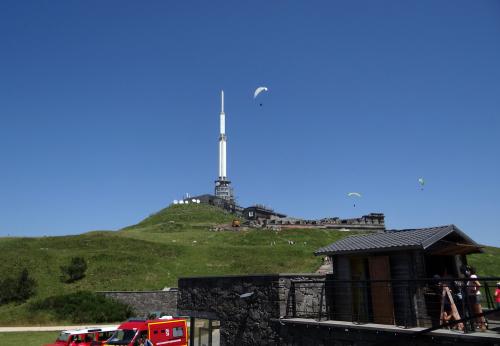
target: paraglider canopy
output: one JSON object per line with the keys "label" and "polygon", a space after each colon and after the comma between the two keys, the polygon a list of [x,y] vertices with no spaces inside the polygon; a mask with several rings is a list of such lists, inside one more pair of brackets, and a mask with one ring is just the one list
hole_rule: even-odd
{"label": "paraglider canopy", "polygon": [[[260,93],[262,93],[264,91],[268,92],[268,88],[264,86],[261,86],[257,88],[254,93],[254,99],[256,99]],[[262,103],[259,103],[260,106],[262,106]]]}
{"label": "paraglider canopy", "polygon": [[264,91],[268,91],[268,88],[264,86],[261,86],[257,88],[254,93],[254,99],[257,98],[258,95]]}
{"label": "paraglider canopy", "polygon": [[425,184],[425,181],[423,177],[420,177],[418,180],[419,183],[421,187],[421,189],[422,191]]}
{"label": "paraglider canopy", "polygon": [[[348,197],[356,197],[360,198],[361,196],[361,194],[357,192],[350,192],[346,195],[348,195]],[[354,202],[353,206],[356,207],[356,205]]]}

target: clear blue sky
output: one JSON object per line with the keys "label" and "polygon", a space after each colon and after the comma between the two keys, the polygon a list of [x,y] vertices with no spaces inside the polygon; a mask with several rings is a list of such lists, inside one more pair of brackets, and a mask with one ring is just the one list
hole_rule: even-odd
{"label": "clear blue sky", "polygon": [[[98,229],[116,229],[136,222],[185,194],[211,193],[217,175],[219,91],[225,89],[228,142],[228,171],[241,205],[263,203],[289,215],[311,218],[331,216],[352,217],[371,212],[384,212],[389,228],[422,227],[454,223],[479,242],[500,246],[500,1],[250,1],[240,2],[228,1],[5,1],[0,1],[0,235],[53,235],[77,233]],[[252,99],[253,90],[261,84],[270,87],[261,107]],[[364,195],[354,208],[346,193],[358,191]],[[421,175],[428,181],[424,191],[420,191],[417,180]]]}

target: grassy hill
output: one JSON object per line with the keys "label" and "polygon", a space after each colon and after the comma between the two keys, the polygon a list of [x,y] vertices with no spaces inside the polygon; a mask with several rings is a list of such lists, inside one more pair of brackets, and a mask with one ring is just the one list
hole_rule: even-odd
{"label": "grassy hill", "polygon": [[[172,206],[152,215],[136,225],[117,231],[102,231],[73,236],[30,238],[0,238],[0,276],[20,271],[26,267],[38,283],[37,295],[30,300],[81,290],[137,290],[160,289],[166,286],[176,286],[178,277],[185,276],[231,274],[289,272],[313,272],[319,265],[321,260],[312,255],[314,250],[343,237],[346,233],[321,230],[295,230],[276,232],[258,230],[213,232],[209,230],[212,225],[231,221],[233,216],[217,208],[201,204]],[[7,304],[0,307],[0,325],[45,324],[69,322],[55,320],[53,316],[45,314],[33,314],[27,310],[27,304]],[[59,267],[68,263],[72,256],[84,256],[89,264],[85,279],[72,284],[65,284],[59,281]],[[296,245],[289,245],[288,240],[294,240]],[[270,246],[274,240],[277,246]]]}
{"label": "grassy hill", "polygon": [[[137,290],[160,289],[166,286],[176,286],[178,278],[184,276],[315,271],[322,260],[313,255],[313,251],[350,233],[328,230],[294,230],[274,231],[250,230],[213,232],[209,230],[212,225],[231,222],[233,216],[217,208],[201,204],[172,206],[150,216],[139,223],[119,231],[108,231],[92,232],[75,236],[31,238],[0,238],[0,277],[21,271],[25,266],[38,283],[38,293],[31,301],[53,295],[84,290]],[[46,313],[31,313],[27,303],[0,305],[0,325],[52,324],[70,322],[56,320],[54,316]],[[59,267],[68,263],[72,256],[84,256],[89,264],[85,279],[72,284],[65,284],[59,281]],[[480,275],[500,275],[500,248],[487,248],[487,254],[471,256],[470,261],[478,267]],[[288,240],[294,241],[296,245],[289,245]]]}
{"label": "grassy hill", "polygon": [[492,247],[485,247],[484,249],[485,253],[481,254],[474,254],[468,256],[468,263],[476,267],[478,271],[480,276],[485,277],[500,277],[500,248]]}

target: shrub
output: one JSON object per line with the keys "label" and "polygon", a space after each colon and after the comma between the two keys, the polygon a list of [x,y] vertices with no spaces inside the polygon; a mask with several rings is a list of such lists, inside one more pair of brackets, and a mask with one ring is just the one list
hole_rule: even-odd
{"label": "shrub", "polygon": [[4,304],[10,302],[21,302],[25,301],[29,298],[35,294],[36,288],[36,281],[30,277],[27,269],[25,268],[15,277],[7,277],[1,280],[0,281],[0,304]]}
{"label": "shrub", "polygon": [[16,288],[16,283],[14,279],[10,277],[6,277],[6,278],[0,280],[0,305],[8,303],[14,300]]}
{"label": "shrub", "polygon": [[65,320],[70,320],[75,323],[91,323],[114,322],[125,320],[131,316],[133,312],[131,308],[125,304],[115,300],[107,298],[103,295],[85,291],[79,291],[79,292],[68,294],[49,297],[41,301],[31,304],[30,310],[42,310],[54,313],[58,319]]}
{"label": "shrub", "polygon": [[72,257],[69,265],[60,267],[61,271],[61,281],[68,283],[71,283],[79,280],[85,277],[85,273],[87,268],[87,263],[83,257]]}
{"label": "shrub", "polygon": [[17,281],[17,290],[16,297],[18,301],[24,301],[35,294],[36,290],[36,281],[30,277],[27,269],[25,268],[20,274]]}

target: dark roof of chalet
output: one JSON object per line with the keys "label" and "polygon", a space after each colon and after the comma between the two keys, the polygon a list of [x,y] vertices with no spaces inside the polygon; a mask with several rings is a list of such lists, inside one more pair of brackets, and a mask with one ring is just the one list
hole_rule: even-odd
{"label": "dark roof of chalet", "polygon": [[[338,241],[315,251],[315,255],[334,255],[352,253],[387,251],[394,251],[410,249],[417,249],[426,250],[441,240],[451,244],[448,246],[455,246],[470,247],[466,252],[482,252],[481,246],[474,241],[454,225],[446,225],[437,227],[417,229],[390,230],[380,233],[351,236]],[[454,232],[464,243],[455,243],[445,241],[442,239]]]}

